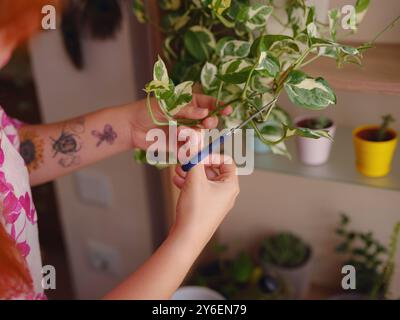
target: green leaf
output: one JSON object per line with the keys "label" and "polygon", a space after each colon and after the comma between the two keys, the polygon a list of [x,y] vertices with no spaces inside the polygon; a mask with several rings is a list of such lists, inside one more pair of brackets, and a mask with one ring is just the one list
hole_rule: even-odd
{"label": "green leaf", "polygon": [[225,63],[220,67],[220,73],[219,77],[225,82],[233,84],[237,84],[244,83],[247,81],[249,75],[252,68],[252,64],[245,60],[240,59],[238,60],[232,60]]}
{"label": "green leaf", "polygon": [[145,11],[144,1],[142,0],[134,0],[133,3],[133,12],[135,16],[140,23],[146,23],[148,20],[148,18]]}
{"label": "green leaf", "polygon": [[163,60],[159,57],[158,58],[158,59],[154,66],[153,73],[153,80],[156,82],[162,83],[166,85],[170,84],[169,83],[169,78],[167,69],[165,64]]}
{"label": "green leaf", "polygon": [[370,3],[370,0],[357,0],[355,7],[356,11],[356,18],[357,24],[360,24],[364,18],[366,13],[367,13]]}
{"label": "green leaf", "polygon": [[332,104],[336,104],[336,95],[329,85],[324,79],[320,78],[315,79],[308,76],[302,71],[292,71],[289,75],[287,80],[284,85],[286,91],[291,102],[305,108],[315,110],[321,110]]}
{"label": "green leaf", "polygon": [[160,7],[164,10],[169,10],[174,11],[179,9],[181,5],[181,0],[159,0]]}
{"label": "green leaf", "polygon": [[250,43],[246,41],[232,40],[225,42],[220,51],[219,54],[222,58],[229,60],[236,58],[244,58],[248,56],[250,51]]}
{"label": "green leaf", "polygon": [[273,11],[273,7],[265,5],[258,3],[256,3],[250,6],[242,6],[236,17],[238,22],[243,23],[248,30],[254,30],[262,28],[266,26],[268,19]]}
{"label": "green leaf", "polygon": [[193,81],[187,81],[180,84],[174,88],[160,92],[156,92],[156,97],[158,101],[161,108],[166,111],[169,115],[173,116],[175,115],[192,100],[192,91]]}
{"label": "green leaf", "polygon": [[146,164],[147,162],[146,155],[146,151],[139,149],[135,149],[134,152],[134,159],[137,163],[142,164]]}
{"label": "green leaf", "polygon": [[338,29],[339,25],[340,25],[341,13],[339,9],[333,9],[328,12],[330,34],[333,40],[336,41]]}
{"label": "green leaf", "polygon": [[273,55],[264,51],[265,52],[261,52],[255,67],[255,70],[260,71],[266,71],[268,75],[274,78],[275,78],[280,71],[280,67],[279,62]]}
{"label": "green leaf", "polygon": [[192,10],[191,11],[190,9],[183,13],[175,12],[176,11],[166,13],[163,17],[162,20],[162,28],[166,30],[168,35],[174,33],[171,31],[178,31],[184,27],[190,22]]}
{"label": "green leaf", "polygon": [[254,265],[249,255],[245,253],[240,253],[238,257],[231,262],[230,271],[232,277],[235,282],[242,283],[246,283],[250,278],[254,268]]}
{"label": "green leaf", "polygon": [[212,10],[219,16],[223,14],[226,10],[230,8],[231,4],[231,0],[212,0],[211,5]]}
{"label": "green leaf", "polygon": [[215,90],[218,78],[217,80],[217,71],[218,73],[217,67],[213,64],[209,62],[207,62],[204,66],[201,73],[201,83],[204,90],[207,91]]}
{"label": "green leaf", "polygon": [[264,93],[271,92],[273,87],[274,82],[274,78],[272,77],[266,77],[262,75],[256,73],[252,78],[250,84],[252,90],[257,92],[260,93]]}
{"label": "green leaf", "polygon": [[326,138],[330,140],[332,140],[332,138],[327,130],[313,130],[306,128],[295,128],[287,126],[285,126],[286,130],[286,138],[292,137],[293,136],[297,136],[314,139]]}
{"label": "green leaf", "polygon": [[215,48],[216,44],[214,36],[209,30],[203,27],[199,26],[195,26],[187,30],[184,36],[184,44],[186,49],[196,60],[200,61],[204,61],[208,60],[212,52]]}
{"label": "green leaf", "polygon": [[293,40],[293,38],[285,35],[265,35],[258,37],[253,43],[250,52],[253,57],[258,57],[262,51],[268,51],[272,45],[276,42],[279,42],[283,40]]}

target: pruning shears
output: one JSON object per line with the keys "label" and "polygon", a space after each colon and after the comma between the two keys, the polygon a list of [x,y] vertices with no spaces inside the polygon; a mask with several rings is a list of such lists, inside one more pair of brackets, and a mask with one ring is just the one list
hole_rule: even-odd
{"label": "pruning shears", "polygon": [[218,147],[224,143],[226,139],[233,135],[239,130],[246,126],[249,122],[258,116],[266,110],[272,107],[276,102],[278,98],[274,98],[273,100],[264,106],[236,127],[232,128],[231,130],[226,133],[221,135],[198,153],[198,154],[191,159],[187,163],[182,165],[183,172],[188,172],[199,163],[203,160],[209,155],[213,153]]}

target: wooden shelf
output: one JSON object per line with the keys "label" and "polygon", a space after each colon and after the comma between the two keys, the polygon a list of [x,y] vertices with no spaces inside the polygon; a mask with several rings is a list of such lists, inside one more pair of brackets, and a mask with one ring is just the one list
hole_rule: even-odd
{"label": "wooden shelf", "polygon": [[317,179],[327,180],[383,189],[400,191],[400,151],[398,147],[392,166],[392,171],[388,176],[379,178],[371,178],[363,176],[356,170],[351,128],[345,127],[339,127],[336,134],[329,161],[325,164],[318,166],[307,166],[298,161],[294,140],[288,141],[288,148],[293,158],[292,160],[271,154],[256,154],[255,159],[255,168],[258,170],[266,170],[285,174]]}
{"label": "wooden shelf", "polygon": [[344,90],[375,93],[396,95],[400,95],[400,44],[380,44],[364,53],[363,66],[360,67],[356,65],[348,64],[340,69],[337,68],[334,60],[329,58],[324,57],[314,62],[305,68],[306,72],[313,76],[323,76],[335,89]]}

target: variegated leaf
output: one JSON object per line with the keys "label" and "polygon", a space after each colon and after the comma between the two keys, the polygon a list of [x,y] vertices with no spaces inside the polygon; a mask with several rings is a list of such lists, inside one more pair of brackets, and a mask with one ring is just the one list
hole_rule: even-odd
{"label": "variegated leaf", "polygon": [[233,40],[229,40],[231,41],[226,41],[222,47],[219,53],[220,56],[227,60],[230,60],[236,58],[244,58],[248,56],[250,51],[251,46],[249,42],[245,41]]}
{"label": "variegated leaf", "polygon": [[159,57],[158,58],[158,59],[154,66],[153,73],[153,80],[168,85],[169,83],[169,78],[167,69],[165,64],[163,60]]}
{"label": "variegated leaf", "polygon": [[320,110],[325,108],[332,104],[336,104],[336,96],[335,94],[327,82],[321,78],[316,78],[316,79],[309,77],[304,73],[300,71],[294,71],[289,74],[289,76],[284,86],[290,100],[295,104],[309,109]]}
{"label": "variegated leaf", "polygon": [[201,74],[201,83],[203,88],[207,91],[214,90],[216,85],[217,79],[217,71],[218,73],[217,67],[213,64],[209,62],[208,62],[203,66]]}

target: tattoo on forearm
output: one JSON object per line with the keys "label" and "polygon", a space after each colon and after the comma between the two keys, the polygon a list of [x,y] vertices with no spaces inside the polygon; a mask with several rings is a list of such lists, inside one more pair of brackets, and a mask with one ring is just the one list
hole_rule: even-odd
{"label": "tattoo on forearm", "polygon": [[104,142],[108,143],[108,144],[112,145],[117,138],[118,136],[110,124],[106,124],[104,127],[103,132],[100,132],[96,130],[93,130],[92,133],[93,136],[98,139],[98,141],[96,145],[96,147],[98,147]]}
{"label": "tattoo on forearm", "polygon": [[59,165],[65,168],[80,164],[80,158],[78,154],[82,147],[81,136],[79,135],[85,132],[85,118],[79,118],[65,124],[59,137],[57,138],[50,137],[52,142],[53,158],[59,157],[58,161]]}
{"label": "tattoo on forearm", "polygon": [[30,173],[33,171],[38,169],[43,162],[43,147],[44,143],[43,139],[38,136],[36,132],[30,131],[23,131],[21,135],[20,153]]}

